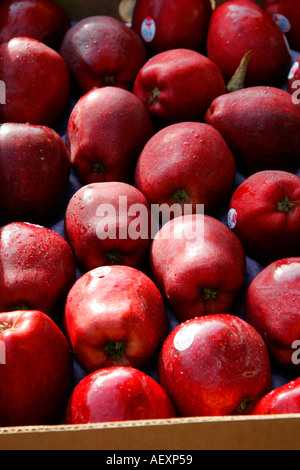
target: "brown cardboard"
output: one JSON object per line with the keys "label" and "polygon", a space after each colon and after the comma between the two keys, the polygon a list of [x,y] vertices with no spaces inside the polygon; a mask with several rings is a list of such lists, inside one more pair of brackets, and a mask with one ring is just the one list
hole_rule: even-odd
{"label": "brown cardboard", "polygon": [[[0,428],[0,450],[104,450],[108,451],[125,450],[147,450],[170,451],[215,450],[300,450],[300,440],[298,434],[300,423],[300,415],[282,415],[278,416],[215,417],[193,418],[182,418],[170,420],[112,423],[78,426],[52,426],[5,428]],[[55,0],[65,8],[71,19],[75,21],[87,16],[98,14],[110,15],[120,19],[119,0]],[[226,0],[216,0],[217,5]]]}

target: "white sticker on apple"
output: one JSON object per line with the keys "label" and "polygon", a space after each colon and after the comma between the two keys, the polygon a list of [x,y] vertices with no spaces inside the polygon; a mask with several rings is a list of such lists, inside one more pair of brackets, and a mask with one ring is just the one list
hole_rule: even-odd
{"label": "white sticker on apple", "polygon": [[156,32],[156,26],[155,22],[152,17],[148,17],[142,22],[141,29],[141,34],[144,41],[149,43],[150,42],[154,39]]}
{"label": "white sticker on apple", "polygon": [[286,33],[290,31],[291,29],[291,24],[288,18],[281,14],[276,13],[276,14],[273,15],[273,19],[283,33]]}
{"label": "white sticker on apple", "polygon": [[181,330],[175,335],[174,341],[173,343],[175,348],[180,352],[187,350],[192,344],[194,341],[194,334],[192,330],[192,329],[185,328]]}
{"label": "white sticker on apple", "polygon": [[290,73],[289,71],[288,79],[290,80],[294,78],[300,66],[299,62],[297,61],[296,61],[291,68]]}
{"label": "white sticker on apple", "polygon": [[234,229],[237,223],[237,213],[235,209],[230,209],[230,212],[229,210],[227,219],[228,227],[232,230]]}
{"label": "white sticker on apple", "polygon": [[91,272],[92,277],[103,278],[111,272],[111,268],[107,266],[103,266],[95,269]]}

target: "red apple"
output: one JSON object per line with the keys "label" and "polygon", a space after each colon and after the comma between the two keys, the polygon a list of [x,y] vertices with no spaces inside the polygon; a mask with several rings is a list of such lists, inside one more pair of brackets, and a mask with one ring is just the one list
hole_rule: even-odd
{"label": "red apple", "polygon": [[73,195],[68,204],[65,216],[65,236],[72,247],[79,265],[84,272],[100,266],[113,264],[126,265],[138,268],[145,262],[148,256],[151,241],[152,219],[151,209],[146,199],[139,190],[129,184],[116,182],[98,183],[83,186]]}
{"label": "red apple", "polygon": [[114,181],[130,182],[133,178],[135,166],[139,155],[145,144],[154,133],[150,116],[144,106],[138,98],[130,92],[116,87],[105,87],[93,90],[82,97],[75,106],[70,117],[67,130],[67,141],[74,170],[84,184],[88,184],[97,182]]}
{"label": "red apple", "polygon": [[48,127],[14,123],[8,123],[0,125],[0,205],[1,209],[0,216],[1,225],[10,222],[20,221],[37,223],[42,225],[51,222],[58,216],[67,191],[70,172],[70,157],[66,146],[61,137],[53,130]]}
{"label": "red apple", "polygon": [[299,166],[300,158],[300,107],[293,104],[290,94],[286,91],[271,87],[258,86],[260,87],[250,87],[221,96],[214,100],[206,114],[206,122],[214,127],[220,132],[236,159],[238,170],[247,176],[253,173],[264,170],[278,170],[293,171]]}
{"label": "red apple", "polygon": [[6,91],[6,104],[0,107],[0,116],[1,122],[27,123],[52,127],[61,116],[66,106],[69,97],[70,81],[68,70],[61,56],[54,50],[36,39],[22,37],[14,38],[7,42],[0,44],[0,80],[5,83]]}
{"label": "red apple", "polygon": [[81,381],[75,388],[70,398],[66,413],[65,421],[67,425],[94,423],[102,422],[131,421],[161,419],[167,419],[176,417],[176,413],[173,405],[163,388],[152,378],[139,370],[129,367],[109,367],[90,374]]}
{"label": "red apple", "polygon": [[131,366],[140,369],[146,366],[153,358],[167,335],[168,320],[165,305],[160,292],[150,278],[140,271],[126,266],[104,266],[90,271],[79,278],[69,292],[65,307],[64,330],[69,340],[76,358],[83,368],[90,373],[103,368],[113,366]]}
{"label": "red apple", "polygon": [[300,377],[271,391],[263,397],[261,399],[256,405],[252,413],[254,415],[263,415],[296,414],[300,413]]}
{"label": "red apple", "polygon": [[250,61],[248,65],[245,86],[268,85],[277,86],[284,83],[290,64],[290,52],[287,46],[283,33],[257,2],[250,0],[232,0],[224,3],[217,7],[212,16],[209,26],[207,41],[207,54],[210,59],[215,62],[222,72],[225,82],[231,79],[245,54],[252,50]]}
{"label": "red apple", "polygon": [[54,1],[50,0],[3,0],[0,5],[0,42],[6,42],[16,37],[30,37],[38,40],[46,44],[50,47],[57,50],[59,48],[65,34],[71,25],[70,20],[63,8]]}
{"label": "red apple", "polygon": [[277,24],[282,25],[283,23],[283,30],[286,35],[290,45],[294,50],[300,51],[300,15],[299,4],[298,0],[264,0],[263,5],[264,10],[266,11]]}
{"label": "red apple", "polygon": [[140,156],[136,167],[135,178],[135,185],[144,195],[150,204],[166,204],[171,207],[175,204],[183,205],[190,204],[194,213],[197,211],[197,204],[204,204],[205,213],[217,212],[222,204],[229,198],[235,181],[236,167],[234,157],[219,132],[209,125],[202,123],[183,122],[166,127],[155,134],[145,146]]}
{"label": "red apple", "polygon": [[[275,362],[281,366],[294,369],[299,369],[299,361],[297,355],[297,347],[299,350],[300,326],[300,257],[295,257],[278,260],[272,263],[262,270],[253,280],[248,288],[245,300],[244,312],[245,318],[261,335],[264,339]],[[299,230],[298,232],[298,242],[299,240]]]}
{"label": "red apple", "polygon": [[177,217],[165,224],[154,238],[151,248],[150,255],[151,270],[154,281],[167,300],[172,310],[181,322],[196,317],[223,312],[227,313],[231,311],[243,286],[246,264],[246,259],[242,245],[235,235],[222,223],[216,219],[206,215],[197,214]]}
{"label": "red apple", "polygon": [[179,415],[184,417],[193,416],[212,416],[249,414],[257,401],[271,389],[271,375],[269,355],[264,341],[254,328],[241,319],[232,315],[217,314],[193,319],[182,323],[171,332],[165,341],[160,353],[158,367],[159,381],[170,397]]}
{"label": "red apple", "polygon": [[57,320],[63,308],[67,295],[75,280],[76,270],[74,257],[70,247],[61,235],[48,228],[26,223],[12,223],[0,228],[0,311],[8,312],[14,310],[40,310]]}
{"label": "red apple", "polygon": [[287,88],[289,93],[292,94],[292,101],[295,105],[299,105],[300,103],[300,55],[299,58],[295,61],[290,70],[288,77]]}
{"label": "red apple", "polygon": [[82,95],[96,87],[113,86],[131,90],[136,76],[139,70],[146,61],[147,57],[146,51],[142,41],[133,30],[117,19],[112,17],[99,15],[85,18],[78,22],[69,29],[65,36],[61,46],[60,52],[68,67],[72,78],[78,92]]}
{"label": "red apple", "polygon": [[254,173],[242,183],[233,194],[229,205],[228,224],[241,241],[247,254],[253,258],[265,263],[287,257],[300,255],[300,246],[299,242],[300,226],[300,179],[297,175],[286,172],[265,170],[267,171]]}
{"label": "red apple", "polygon": [[178,0],[175,2],[172,0],[137,0],[133,11],[132,22],[132,28],[142,39],[149,55],[153,55],[167,50],[181,48],[196,50],[200,52],[205,51],[207,34],[209,21],[212,13],[212,9],[210,0]]}
{"label": "red apple", "polygon": [[216,97],[224,93],[226,89],[222,75],[218,67],[209,59],[196,51],[185,49],[174,49],[160,53],[149,59],[139,72],[135,81],[133,92],[145,105],[157,126],[162,127],[182,121],[200,121],[204,119],[204,115],[210,104]]}
{"label": "red apple", "polygon": [[67,340],[57,325],[44,313],[37,311],[18,311],[6,313],[0,313],[0,341],[1,345],[0,386],[0,427],[10,426],[39,425],[57,424],[62,418],[71,389],[73,374],[72,356]]}

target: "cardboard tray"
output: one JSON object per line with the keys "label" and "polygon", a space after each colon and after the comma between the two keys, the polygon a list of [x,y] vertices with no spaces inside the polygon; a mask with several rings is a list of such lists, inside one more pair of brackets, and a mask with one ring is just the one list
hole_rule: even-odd
{"label": "cardboard tray", "polygon": [[[237,416],[190,418],[180,418],[168,420],[127,422],[117,423],[102,423],[90,425],[74,426],[57,425],[53,426],[22,427],[12,428],[0,428],[0,450],[85,450],[130,451],[167,451],[171,452],[201,450],[300,450],[300,441],[297,431],[300,425],[300,415],[276,415],[274,416]],[[96,14],[104,14],[120,18],[120,0],[55,0],[63,6],[73,21]],[[216,4],[222,4],[224,0],[217,0]],[[133,0],[123,0],[123,2],[130,2]]]}

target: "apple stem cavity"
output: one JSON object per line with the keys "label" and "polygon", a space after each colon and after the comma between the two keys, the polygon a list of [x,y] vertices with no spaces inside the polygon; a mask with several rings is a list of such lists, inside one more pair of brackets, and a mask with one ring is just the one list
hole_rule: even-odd
{"label": "apple stem cavity", "polygon": [[9,329],[13,328],[13,326],[5,322],[4,321],[1,325],[0,323],[0,333],[1,333],[6,330]]}
{"label": "apple stem cavity", "polygon": [[218,291],[216,288],[203,288],[202,291],[202,297],[206,300],[215,300],[217,299]]}
{"label": "apple stem cavity", "polygon": [[287,214],[294,210],[295,206],[288,198],[289,197],[285,197],[283,201],[279,202],[277,208],[278,206],[278,210]]}
{"label": "apple stem cavity", "polygon": [[112,265],[116,265],[120,263],[121,259],[121,257],[118,253],[114,252],[112,253],[108,253],[107,256],[109,260],[109,261]]}
{"label": "apple stem cavity", "polygon": [[188,199],[188,196],[185,190],[179,190],[174,194],[174,198],[177,203],[182,204]]}
{"label": "apple stem cavity", "polygon": [[243,89],[245,85],[245,81],[247,73],[248,67],[249,62],[252,54],[251,50],[245,54],[240,63],[240,64],[235,73],[229,82],[227,86],[227,92],[229,93]]}
{"label": "apple stem cavity", "polygon": [[112,75],[106,74],[104,77],[104,82],[105,86],[111,86],[115,85],[116,81],[114,76]]}
{"label": "apple stem cavity", "polygon": [[123,342],[118,342],[110,341],[106,346],[106,352],[115,359],[119,359],[123,357],[125,352],[125,343]]}
{"label": "apple stem cavity", "polygon": [[155,103],[157,103],[158,102],[160,93],[161,93],[159,89],[156,87],[151,93],[152,102]]}
{"label": "apple stem cavity", "polygon": [[104,174],[105,170],[104,165],[100,162],[96,162],[94,165],[94,172],[98,174]]}

